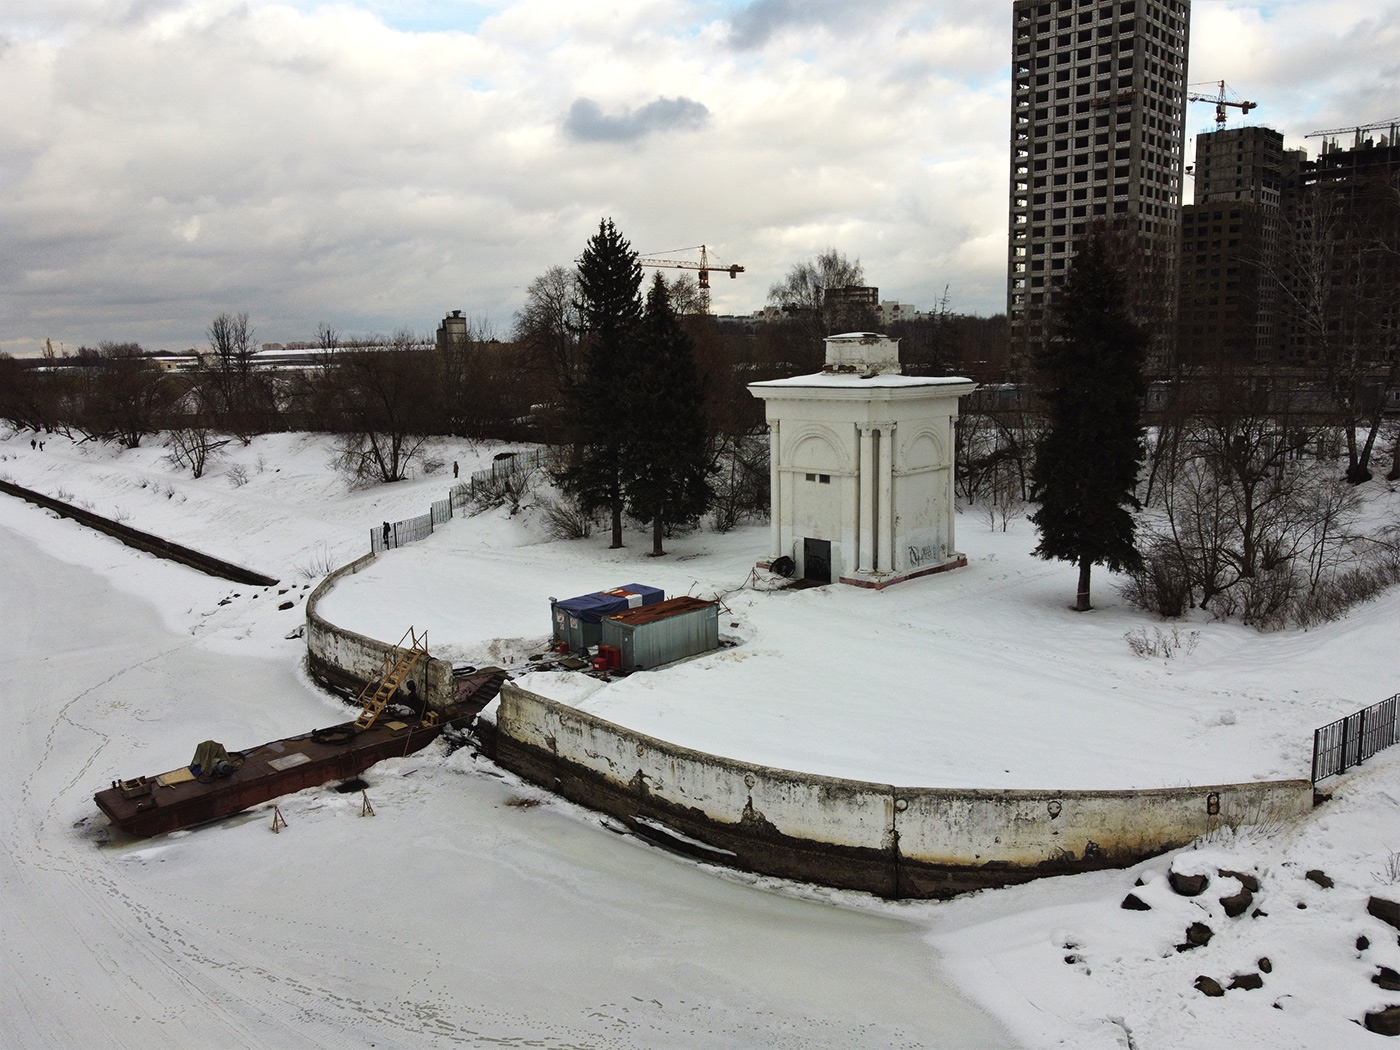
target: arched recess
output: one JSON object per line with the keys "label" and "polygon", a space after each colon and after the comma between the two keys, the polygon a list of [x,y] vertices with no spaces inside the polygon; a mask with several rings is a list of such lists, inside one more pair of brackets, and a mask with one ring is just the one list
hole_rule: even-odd
{"label": "arched recess", "polygon": [[949,465],[946,437],[941,428],[925,426],[912,434],[903,445],[901,459],[905,471],[931,470]]}
{"label": "arched recess", "polygon": [[795,433],[785,436],[790,443],[785,466],[794,471],[833,473],[845,471],[849,465],[844,454],[843,444],[830,428],[817,424],[806,424],[797,429]]}

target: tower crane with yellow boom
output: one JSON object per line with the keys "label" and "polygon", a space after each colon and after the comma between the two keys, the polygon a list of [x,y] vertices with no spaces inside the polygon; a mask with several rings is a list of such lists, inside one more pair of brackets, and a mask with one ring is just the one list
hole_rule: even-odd
{"label": "tower crane with yellow boom", "polygon": [[700,261],[679,260],[654,257],[643,257],[638,260],[643,267],[674,268],[698,271],[698,284],[705,313],[709,314],[710,304],[710,284],[709,280],[711,272],[728,272],[731,279],[735,279],[739,273],[745,272],[743,265],[727,265],[711,262],[706,245],[673,250],[675,253],[699,250]]}
{"label": "tower crane with yellow boom", "polygon": [[1227,119],[1226,107],[1240,108],[1242,116],[1259,106],[1256,102],[1248,101],[1235,97],[1231,99],[1225,81],[1221,80],[1215,84],[1217,90],[1215,94],[1208,94],[1195,92],[1187,94],[1188,102],[1207,102],[1215,104],[1216,108],[1216,131],[1224,130]]}

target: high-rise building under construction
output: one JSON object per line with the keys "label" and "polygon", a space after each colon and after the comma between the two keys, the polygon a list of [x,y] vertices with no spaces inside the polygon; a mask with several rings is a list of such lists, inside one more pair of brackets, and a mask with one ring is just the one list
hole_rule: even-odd
{"label": "high-rise building under construction", "polygon": [[[1044,338],[1053,291],[1063,282],[1079,243],[1092,222],[1107,222],[1135,237],[1144,272],[1162,277],[1162,308],[1170,310],[1180,221],[1190,0],[1014,0],[1008,313],[1014,359],[1021,360]],[[1158,358],[1170,348],[1166,340],[1155,351]]]}
{"label": "high-rise building under construction", "polygon": [[1198,134],[1196,141],[1194,201],[1183,208],[1178,304],[1179,320],[1177,362],[1186,367],[1263,365],[1275,362],[1282,333],[1279,290],[1282,208],[1297,181],[1304,157],[1301,151],[1285,151],[1282,133],[1266,127],[1250,126]]}

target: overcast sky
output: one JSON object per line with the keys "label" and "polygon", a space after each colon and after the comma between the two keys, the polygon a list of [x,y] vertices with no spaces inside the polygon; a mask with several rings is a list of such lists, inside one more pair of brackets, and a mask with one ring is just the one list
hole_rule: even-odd
{"label": "overcast sky", "polygon": [[[348,333],[433,328],[451,308],[486,319],[505,337],[528,281],[554,263],[571,265],[601,216],[611,216],[639,251],[658,255],[705,242],[721,260],[748,268],[738,279],[716,278],[716,312],[752,312],[790,265],[832,245],[859,259],[881,295],[928,307],[947,285],[953,309],[987,314],[1004,310],[1011,16],[1010,0],[645,0],[0,0],[0,352],[35,353],[47,337],[70,350],[108,338],[173,350],[204,343],[208,321],[221,310],[248,310],[261,341],[309,339],[322,320]],[[1295,146],[1309,130],[1400,117],[1400,0],[1194,0],[1189,81],[1224,80],[1260,107],[1249,119],[1281,129]],[[1210,126],[1212,107],[1191,106],[1189,132]]]}

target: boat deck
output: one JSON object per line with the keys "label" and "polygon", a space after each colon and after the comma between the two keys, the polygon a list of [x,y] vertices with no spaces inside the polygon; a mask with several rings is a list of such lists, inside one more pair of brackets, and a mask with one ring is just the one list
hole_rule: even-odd
{"label": "boat deck", "polygon": [[429,745],[447,727],[467,724],[497,693],[506,674],[494,667],[479,673],[458,692],[463,699],[443,714],[441,721],[430,725],[417,716],[405,718],[384,717],[366,729],[356,729],[353,721],[260,745],[241,752],[228,752],[236,767],[227,776],[197,775],[187,765],[156,776],[115,783],[93,796],[98,806],[118,828],[142,837],[186,827],[231,814],[277,797],[334,780],[354,777],[377,762],[414,753]]}

